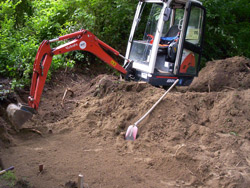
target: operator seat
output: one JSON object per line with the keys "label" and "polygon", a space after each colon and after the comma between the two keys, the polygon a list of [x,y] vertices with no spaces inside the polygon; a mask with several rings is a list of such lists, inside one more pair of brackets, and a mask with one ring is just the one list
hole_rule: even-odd
{"label": "operator seat", "polygon": [[178,25],[173,25],[168,31],[166,35],[163,37],[161,37],[161,43],[164,44],[169,44],[167,43],[171,42],[178,37],[178,34],[180,31],[178,27]]}
{"label": "operator seat", "polygon": [[[179,33],[180,31],[178,27],[178,25],[173,25],[168,31],[166,35],[163,37],[161,37],[160,45],[161,43],[163,46],[160,46],[158,50],[157,60],[156,61],[155,70],[158,72],[164,73],[168,73],[173,71],[174,61],[175,61],[178,43],[178,42],[174,40],[177,39],[179,37]],[[168,45],[169,46],[164,46],[166,45]]]}
{"label": "operator seat", "polygon": [[173,37],[177,36],[178,32],[180,32],[179,27],[178,29],[178,25],[173,25],[169,30],[167,33],[165,37]]}

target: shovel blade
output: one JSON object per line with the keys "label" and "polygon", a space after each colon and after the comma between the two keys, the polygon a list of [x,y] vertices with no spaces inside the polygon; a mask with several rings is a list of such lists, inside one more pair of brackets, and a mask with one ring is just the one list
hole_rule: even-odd
{"label": "shovel blade", "polygon": [[8,117],[11,122],[16,128],[20,128],[26,121],[32,118],[34,112],[35,112],[33,108],[19,104],[18,105],[14,104],[9,104],[6,111],[7,111]]}
{"label": "shovel blade", "polygon": [[125,135],[125,139],[128,140],[132,140],[132,141],[136,140],[137,133],[138,131],[138,127],[134,125],[130,125],[127,130],[127,131]]}

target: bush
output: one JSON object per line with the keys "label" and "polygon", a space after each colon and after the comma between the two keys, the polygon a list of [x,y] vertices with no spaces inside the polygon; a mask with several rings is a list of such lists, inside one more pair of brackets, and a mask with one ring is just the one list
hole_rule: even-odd
{"label": "bush", "polygon": [[[6,0],[0,2],[0,75],[14,79],[13,85],[23,85],[30,84],[30,80],[32,73],[33,64],[39,44],[44,40],[55,38],[59,36],[77,31],[80,29],[88,29],[100,39],[124,54],[126,48],[131,26],[138,1],[130,0],[59,0],[55,1],[45,0]],[[203,61],[205,62],[212,59],[220,59],[237,55],[243,55],[250,58],[250,43],[249,39],[250,23],[250,4],[249,0],[202,0],[207,10],[207,22],[205,40],[205,47]],[[83,62],[96,61],[97,58],[91,54],[79,52],[72,52],[67,54],[54,57],[52,65],[50,70],[53,71],[61,67],[72,66],[76,63]],[[61,44],[61,41],[55,45]]]}
{"label": "bush", "polygon": [[213,59],[223,59],[229,57],[240,55],[243,56],[250,57],[250,37],[249,39],[250,24],[249,19],[250,21],[250,1],[248,0],[203,0],[204,5],[207,10],[207,17],[205,39],[205,47],[204,56],[206,61]]}
{"label": "bush", "polygon": [[[71,33],[83,28],[89,30],[102,40],[109,43],[109,45],[114,46],[116,49],[125,51],[127,40],[129,34],[134,12],[137,2],[124,0],[120,1],[116,1],[106,0],[102,1],[96,0],[62,0],[52,1],[36,0],[32,1],[28,0],[7,0],[0,3],[1,7],[0,12],[0,22],[1,26],[0,33],[0,74],[6,77],[10,77],[14,79],[13,83],[20,86],[21,85],[29,84],[32,73],[33,64],[39,44],[46,39],[52,39],[64,34]],[[72,52],[67,55],[58,56],[53,58],[52,71],[64,66],[71,66],[76,62],[85,61],[91,59],[96,58],[88,54],[82,54],[82,52]]]}

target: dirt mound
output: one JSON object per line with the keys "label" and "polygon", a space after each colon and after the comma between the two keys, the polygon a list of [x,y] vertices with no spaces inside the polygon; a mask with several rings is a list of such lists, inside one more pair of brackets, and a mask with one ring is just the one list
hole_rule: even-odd
{"label": "dirt mound", "polygon": [[242,57],[232,57],[234,58],[230,58],[223,60],[211,61],[206,64],[206,67],[201,70],[199,74],[199,77],[195,78],[191,85],[190,86],[190,90],[193,91],[207,92],[210,91],[221,91],[225,89],[245,89],[250,88],[250,59],[249,59]]}
{"label": "dirt mound", "polygon": [[[71,73],[63,74],[55,78],[51,84],[46,85],[38,115],[34,116],[31,121],[27,122],[23,127],[37,130],[40,132],[28,132],[20,131],[17,135],[13,135],[13,140],[15,147],[0,150],[0,155],[5,166],[15,165],[16,173],[19,178],[25,178],[36,187],[66,187],[77,181],[77,175],[82,172],[86,184],[90,187],[207,187],[247,187],[250,183],[250,88],[247,84],[239,86],[240,77],[242,82],[249,78],[246,71],[243,67],[248,68],[248,60],[238,57],[229,59],[208,63],[209,71],[202,72],[199,76],[201,82],[207,83],[205,78],[210,78],[205,73],[216,76],[203,90],[196,79],[197,88],[192,85],[193,90],[208,91],[208,85],[211,92],[183,91],[175,90],[171,91],[146,119],[139,124],[139,136],[135,142],[124,141],[124,136],[128,126],[134,123],[144,115],[166,90],[150,86],[145,83],[125,82],[114,76],[106,75],[100,75],[92,79],[85,76]],[[221,86],[215,78],[219,79],[225,72],[235,75],[235,80],[231,82],[224,82]],[[229,70],[226,62],[235,62],[235,67]],[[39,164],[44,164],[44,171],[39,173],[38,168]],[[238,70],[236,64],[242,68]]]}

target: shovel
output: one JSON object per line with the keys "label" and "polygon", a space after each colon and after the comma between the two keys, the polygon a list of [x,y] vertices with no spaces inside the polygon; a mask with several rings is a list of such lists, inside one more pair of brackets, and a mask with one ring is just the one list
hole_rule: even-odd
{"label": "shovel", "polygon": [[1,171],[0,170],[0,175],[1,175],[7,172],[7,171],[14,170],[14,166],[12,166],[8,168]]}
{"label": "shovel", "polygon": [[138,129],[137,125],[154,109],[166,95],[178,82],[179,80],[178,78],[171,86],[161,97],[151,108],[147,113],[145,113],[143,117],[142,117],[136,122],[132,125],[129,126],[126,132],[125,137],[126,140],[132,140],[132,141],[136,140],[136,136],[137,136]]}

